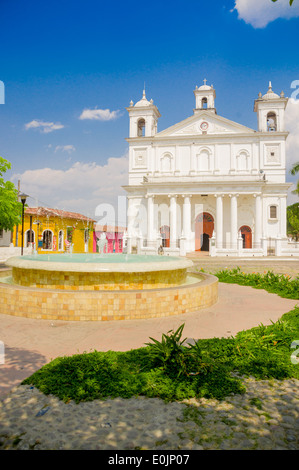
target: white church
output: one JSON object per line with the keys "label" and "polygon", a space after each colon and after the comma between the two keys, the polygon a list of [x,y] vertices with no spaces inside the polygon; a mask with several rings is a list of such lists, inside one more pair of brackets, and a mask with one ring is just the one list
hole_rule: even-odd
{"label": "white church", "polygon": [[257,115],[257,131],[218,115],[215,106],[216,93],[213,86],[208,86],[205,79],[204,84],[194,89],[195,107],[190,117],[158,133],[159,111],[152,100],[148,101],[144,90],[142,99],[134,105],[132,101],[127,109],[130,121],[129,142],[129,182],[125,187],[128,202],[127,217],[127,252],[157,253],[159,248],[164,254],[181,255],[196,251],[208,251],[211,256],[295,256],[299,250],[293,249],[287,239],[286,226],[287,193],[291,184],[286,182],[286,160],[285,145],[288,134],[284,125],[284,115],[288,100],[282,91],[280,95],[273,93],[271,83],[266,94],[260,93],[254,103],[254,111]]}

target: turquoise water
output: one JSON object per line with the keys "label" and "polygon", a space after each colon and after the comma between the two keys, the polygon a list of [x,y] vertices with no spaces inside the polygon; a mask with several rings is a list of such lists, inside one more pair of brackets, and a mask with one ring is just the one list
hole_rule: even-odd
{"label": "turquoise water", "polygon": [[[200,282],[202,280],[198,277],[194,276],[191,274],[189,276],[188,274],[185,283],[181,284],[180,287]],[[1,277],[0,279],[0,283],[14,285],[13,279],[12,276],[7,276],[9,277]]]}
{"label": "turquoise water", "polygon": [[9,277],[1,277],[0,279],[0,283],[11,284],[13,284],[13,281],[12,276],[7,276]]}
{"label": "turquoise water", "polygon": [[179,258],[171,256],[149,255],[137,255],[115,254],[95,254],[48,254],[28,255],[22,256],[22,260],[41,261],[53,262],[78,263],[150,263],[154,262],[165,263],[172,261],[177,261]]}

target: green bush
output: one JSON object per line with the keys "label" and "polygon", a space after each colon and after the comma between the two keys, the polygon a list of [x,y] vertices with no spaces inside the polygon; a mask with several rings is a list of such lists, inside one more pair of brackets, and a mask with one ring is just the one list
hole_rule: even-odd
{"label": "green bush", "polygon": [[264,289],[271,293],[275,293],[282,297],[286,298],[299,299],[299,276],[295,279],[290,279],[290,276],[276,274],[271,271],[263,274],[257,273],[242,273],[239,267],[231,270],[222,270],[214,274],[218,277],[220,282],[229,283],[234,283],[242,285],[251,286],[255,288]]}

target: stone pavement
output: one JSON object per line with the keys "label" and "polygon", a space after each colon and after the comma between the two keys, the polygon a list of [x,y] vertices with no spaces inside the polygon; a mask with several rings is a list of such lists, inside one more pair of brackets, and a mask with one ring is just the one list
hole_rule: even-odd
{"label": "stone pavement", "polygon": [[233,269],[239,267],[242,271],[247,273],[258,272],[263,274],[269,270],[279,274],[287,274],[293,277],[299,276],[299,256],[297,257],[280,258],[274,257],[259,258],[255,257],[245,258],[221,257],[210,257],[208,253],[194,252],[187,255],[187,258],[191,259],[198,268],[203,268],[208,273],[214,274],[216,272],[222,269]]}
{"label": "stone pavement", "polygon": [[[216,400],[194,400],[187,403],[171,403],[166,405],[162,400],[141,398],[126,400],[122,399],[84,403],[77,405],[73,403],[65,404],[53,396],[47,397],[34,388],[19,386],[20,382],[55,357],[97,350],[105,351],[110,349],[122,351],[140,347],[152,337],[160,339],[162,334],[185,323],[184,336],[190,339],[208,338],[235,335],[238,331],[274,321],[293,308],[299,302],[249,287],[219,283],[219,301],[212,307],[190,314],[148,320],[109,322],[67,322],[29,319],[1,314],[0,305],[0,339],[5,347],[5,364],[0,365],[0,448],[7,449],[148,449],[188,449],[192,450],[211,449],[298,449],[298,380],[276,381],[257,381],[245,378],[247,394],[228,397],[223,403]],[[221,268],[239,266],[245,272],[270,270],[295,276],[298,275],[299,260],[252,260],[212,259],[208,257],[194,255],[195,266],[211,273]]]}
{"label": "stone pavement", "polygon": [[299,380],[271,381],[257,381],[249,377],[245,380],[246,394],[231,395],[222,401],[212,399],[193,399],[182,402],[165,403],[162,399],[141,397],[126,399],[119,398],[102,401],[98,400],[76,404],[72,401],[66,404],[56,397],[44,395],[34,387],[26,386],[18,387],[5,399],[0,404],[0,449],[35,450],[125,450],[153,450],[158,451],[183,449],[187,455],[189,450],[298,450],[299,424],[298,391]]}

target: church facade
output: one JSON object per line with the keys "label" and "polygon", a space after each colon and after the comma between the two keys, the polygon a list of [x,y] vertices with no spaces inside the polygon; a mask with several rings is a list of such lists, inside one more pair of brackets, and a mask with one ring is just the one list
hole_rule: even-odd
{"label": "church facade", "polygon": [[284,113],[288,101],[283,92],[279,95],[273,92],[271,82],[266,94],[259,93],[253,104],[257,117],[257,131],[218,115],[215,106],[216,93],[213,86],[208,86],[205,79],[204,84],[194,90],[195,104],[192,116],[158,133],[159,111],[152,100],[148,101],[144,91],[142,99],[134,105],[132,101],[127,109],[130,121],[129,142],[129,181],[125,188],[128,202],[127,225],[127,245],[130,252],[156,252],[161,245],[164,253],[182,255],[196,251],[208,251],[211,256],[260,256],[289,254],[286,225],[287,192],[290,186],[286,181],[286,158],[285,145],[288,134],[284,125]]}

